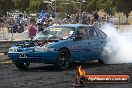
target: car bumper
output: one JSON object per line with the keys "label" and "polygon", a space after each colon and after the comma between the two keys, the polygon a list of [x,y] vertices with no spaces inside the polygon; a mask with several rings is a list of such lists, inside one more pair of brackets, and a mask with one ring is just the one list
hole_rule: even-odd
{"label": "car bumper", "polygon": [[54,52],[8,52],[8,57],[14,62],[21,63],[25,62],[36,63],[52,63],[56,62],[57,56],[58,56],[58,52],[56,51],[52,51]]}

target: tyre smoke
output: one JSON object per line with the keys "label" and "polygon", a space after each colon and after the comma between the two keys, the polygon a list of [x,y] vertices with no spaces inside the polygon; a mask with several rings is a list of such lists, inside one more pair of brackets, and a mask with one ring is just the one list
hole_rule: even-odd
{"label": "tyre smoke", "polygon": [[107,34],[110,39],[110,43],[109,41],[105,48],[104,49],[102,54],[104,57],[103,59],[106,64],[115,64],[128,63],[132,63],[132,30],[127,30],[132,28],[131,26],[125,29],[127,31],[118,31],[121,30],[116,28],[112,25],[110,24],[106,24],[104,25],[103,25],[101,29],[102,29],[103,32]]}

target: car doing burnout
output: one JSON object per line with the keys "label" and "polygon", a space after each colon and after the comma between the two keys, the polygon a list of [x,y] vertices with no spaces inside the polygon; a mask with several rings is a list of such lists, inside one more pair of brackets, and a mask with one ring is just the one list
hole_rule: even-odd
{"label": "car doing burnout", "polygon": [[16,66],[17,67],[20,69],[26,69],[28,66],[29,68],[30,63],[37,63],[54,64],[57,68],[64,69],[68,67],[70,63],[77,62],[82,62],[96,60],[103,63],[102,56],[102,51],[105,46],[106,46],[107,42],[107,35],[97,28],[91,25],[75,24],[65,24],[63,25],[53,26],[45,28],[44,31],[39,32],[34,38],[32,41],[23,41],[18,43],[14,45],[10,48],[9,49],[8,55],[9,57]]}

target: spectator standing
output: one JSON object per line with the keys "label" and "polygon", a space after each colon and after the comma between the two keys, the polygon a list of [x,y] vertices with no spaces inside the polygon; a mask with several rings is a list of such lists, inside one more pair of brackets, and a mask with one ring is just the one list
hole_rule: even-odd
{"label": "spectator standing", "polygon": [[14,32],[13,28],[15,24],[15,19],[13,17],[8,20],[8,24],[7,28],[8,26],[8,31],[9,33],[13,33]]}
{"label": "spectator standing", "polygon": [[93,16],[96,22],[97,20],[98,22],[99,16],[96,10],[94,14],[93,15]]}
{"label": "spectator standing", "polygon": [[70,15],[66,15],[66,16],[63,21],[63,24],[69,24],[71,22],[71,18]]}
{"label": "spectator standing", "polygon": [[4,17],[2,16],[0,16],[0,31],[3,32],[4,35],[4,28],[3,30],[4,24]]}
{"label": "spectator standing", "polygon": [[37,33],[38,33],[44,30],[43,25],[42,23],[37,23]]}
{"label": "spectator standing", "polygon": [[82,24],[87,24],[87,17],[85,12],[83,12],[82,15]]}
{"label": "spectator standing", "polygon": [[23,20],[24,20],[24,30],[28,29],[28,27],[30,24],[30,20],[28,16],[25,16]]}
{"label": "spectator standing", "polygon": [[0,29],[1,31],[3,21],[1,16],[0,18]]}
{"label": "spectator standing", "polygon": [[80,15],[80,11],[78,11],[76,15],[76,22],[79,23],[79,22],[80,18],[79,20]]}
{"label": "spectator standing", "polygon": [[36,24],[35,19],[31,19],[30,21],[30,25],[28,29],[29,38],[31,38],[31,41],[36,35],[37,31],[37,27],[34,25]]}
{"label": "spectator standing", "polygon": [[20,33],[24,32],[24,26],[25,22],[24,21],[23,16],[24,15],[20,14],[16,21],[16,22],[18,26],[18,30],[19,28],[18,32]]}
{"label": "spectator standing", "polygon": [[75,22],[78,23],[79,23],[79,15],[78,14],[74,15],[77,16],[75,18]]}

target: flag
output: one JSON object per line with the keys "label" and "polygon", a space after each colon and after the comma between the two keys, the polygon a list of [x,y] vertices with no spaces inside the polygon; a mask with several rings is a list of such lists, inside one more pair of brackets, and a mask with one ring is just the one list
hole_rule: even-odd
{"label": "flag", "polygon": [[39,17],[38,18],[39,23],[43,23],[45,21],[46,15],[45,17],[46,14],[44,10],[42,10]]}

